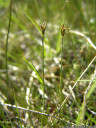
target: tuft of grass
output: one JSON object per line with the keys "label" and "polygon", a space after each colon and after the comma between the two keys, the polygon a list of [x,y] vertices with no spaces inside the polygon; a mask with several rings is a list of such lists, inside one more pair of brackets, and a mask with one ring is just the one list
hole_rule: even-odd
{"label": "tuft of grass", "polygon": [[[90,1],[90,0],[85,1],[81,0],[75,1],[77,0],[44,0],[40,1],[36,0],[22,1],[15,0],[12,4],[11,27],[11,32],[9,29],[10,39],[8,33],[7,36],[7,44],[5,37],[8,30],[7,24],[9,21],[9,5],[10,0],[6,0],[6,3],[4,0],[0,0],[0,100],[2,107],[6,106],[4,109],[0,108],[0,119],[2,119],[0,122],[0,127],[33,127],[45,127],[49,126],[58,127],[81,125],[85,125],[90,126],[96,124],[96,108],[95,110],[96,102],[95,104],[96,99],[95,86],[96,82],[95,77],[93,81],[92,79],[94,75],[94,70],[96,59],[95,52],[96,54],[96,48],[95,44],[96,40],[96,12],[96,1],[94,0]],[[46,36],[42,36],[43,25],[40,29],[40,23],[46,18],[48,28],[46,32]],[[63,36],[61,34],[61,27],[60,27],[63,23],[70,27],[72,29]],[[10,77],[10,89],[7,84],[7,79],[6,70],[4,66],[6,65],[5,58],[5,44],[6,46],[6,53],[8,68],[8,80]],[[25,113],[29,114],[25,118]],[[61,93],[58,92],[62,92],[62,99],[61,97]],[[15,103],[14,100],[14,93],[15,95]],[[8,113],[6,115],[4,110]],[[28,99],[26,97],[28,93]],[[84,95],[85,97],[86,100],[84,100]],[[12,114],[10,118],[10,113]],[[53,124],[51,122],[54,120]],[[40,75],[43,74],[43,77]],[[63,17],[61,20],[61,16]],[[27,120],[26,122],[23,120]]]}

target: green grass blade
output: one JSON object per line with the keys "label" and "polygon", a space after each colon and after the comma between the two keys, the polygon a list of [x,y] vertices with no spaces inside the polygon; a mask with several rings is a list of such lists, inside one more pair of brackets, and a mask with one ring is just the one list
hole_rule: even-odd
{"label": "green grass blade", "polygon": [[[1,106],[1,103],[0,105],[0,112],[1,118],[2,118],[4,119],[0,122],[1,124],[0,125],[4,126],[2,122],[4,122],[6,127],[8,127],[9,122],[12,128],[13,127],[13,123],[12,122],[7,111],[2,109],[4,108]],[[6,113],[6,115],[9,120],[9,121],[6,120],[5,115]],[[5,114],[4,115],[4,113],[5,113]]]}
{"label": "green grass blade", "polygon": [[9,36],[11,23],[11,19],[12,7],[12,0],[10,0],[10,8],[9,19],[8,30],[6,40],[6,52],[5,50],[6,56],[6,81],[8,87],[9,85],[9,81],[8,68],[8,46]]}
{"label": "green grass blade", "polygon": [[16,23],[17,23],[20,28],[26,32],[27,31],[24,25],[13,15],[12,16],[12,20]]}
{"label": "green grass blade", "polygon": [[78,10],[80,14],[81,19],[83,23],[86,27],[89,27],[84,15],[83,9],[82,8],[82,4],[80,0],[76,0],[74,1],[75,5],[75,6]]}
{"label": "green grass blade", "polygon": [[[27,29],[26,26],[23,25],[19,20],[20,19],[17,19],[13,14],[11,17],[12,19],[20,28],[21,29],[25,32],[30,34]],[[31,39],[35,41],[34,37],[31,35]]]}
{"label": "green grass blade", "polygon": [[39,25],[38,27],[38,25],[34,20],[28,13],[29,12],[24,12],[28,18],[33,24],[40,33],[42,36],[42,33],[40,27]]}
{"label": "green grass blade", "polygon": [[[34,65],[29,62],[24,58],[23,58],[27,65],[35,72],[38,77],[39,82],[43,85],[43,81],[41,77],[36,69]],[[34,76],[34,78],[35,78],[35,77]]]}
{"label": "green grass blade", "polygon": [[17,104],[16,99],[14,94],[14,96],[16,107],[16,111],[19,118],[19,124],[21,127],[22,128],[22,125],[19,112],[17,106]]}
{"label": "green grass blade", "polygon": [[96,87],[96,80],[91,87],[87,95],[86,96],[87,101],[88,100],[93,92],[95,91]]}
{"label": "green grass blade", "polygon": [[[85,110],[86,102],[84,102],[83,101],[82,106],[79,113],[76,123],[78,125],[84,124],[83,123],[85,113]],[[86,100],[88,100],[95,89],[96,87],[96,82],[94,82],[89,91],[87,95],[86,96]]]}
{"label": "green grass blade", "polygon": [[[60,48],[61,38],[61,27],[60,25],[59,32],[57,42],[57,46],[56,47],[57,53],[60,52]],[[63,24],[64,20],[64,18],[61,19],[61,24]]]}
{"label": "green grass blade", "polygon": [[[92,122],[91,125],[92,123],[96,124],[96,118],[93,118],[95,117],[91,115],[87,112],[86,111],[86,115],[88,118],[88,124],[90,119],[90,122]],[[87,124],[87,126],[88,126],[88,125]]]}
{"label": "green grass blade", "polygon": [[79,114],[76,121],[76,125],[79,126],[83,124],[84,117],[85,113],[85,110],[86,102],[83,102],[81,107],[80,110]]}
{"label": "green grass blade", "polygon": [[39,10],[39,5],[37,0],[34,0],[36,7],[40,20],[41,19],[40,8]]}

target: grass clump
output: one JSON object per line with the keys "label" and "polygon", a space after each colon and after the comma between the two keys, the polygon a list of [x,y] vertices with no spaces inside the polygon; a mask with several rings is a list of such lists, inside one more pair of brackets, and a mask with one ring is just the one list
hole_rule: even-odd
{"label": "grass clump", "polygon": [[[96,2],[92,0],[90,4],[90,0],[85,1],[81,0],[66,0],[51,0],[47,1],[45,0],[39,1],[35,0],[31,1],[22,0],[11,1],[12,3],[8,0],[6,0],[6,5],[3,0],[0,0],[0,66],[0,127],[60,127],[77,125],[78,126],[92,126],[96,125],[96,108],[95,110],[96,102],[95,104],[96,98],[95,88],[96,75],[95,68],[96,54],[95,56],[96,48],[95,44],[96,40],[96,32],[95,28],[96,24],[96,16],[95,12],[96,8]],[[45,20],[47,21],[47,30],[46,27],[46,22],[43,23],[40,28],[41,21]],[[8,27],[6,24],[9,22]],[[61,23],[63,25],[60,27]],[[7,39],[5,38],[7,34]]]}

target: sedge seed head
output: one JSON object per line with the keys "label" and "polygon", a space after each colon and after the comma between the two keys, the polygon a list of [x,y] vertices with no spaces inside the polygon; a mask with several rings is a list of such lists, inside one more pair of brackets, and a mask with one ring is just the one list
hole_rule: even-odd
{"label": "sedge seed head", "polygon": [[43,36],[46,28],[47,23],[46,25],[46,21],[45,20],[41,26],[41,29]]}
{"label": "sedge seed head", "polygon": [[68,30],[70,28],[65,28],[65,27],[64,23],[61,27],[61,35],[64,36],[65,32],[65,30]]}

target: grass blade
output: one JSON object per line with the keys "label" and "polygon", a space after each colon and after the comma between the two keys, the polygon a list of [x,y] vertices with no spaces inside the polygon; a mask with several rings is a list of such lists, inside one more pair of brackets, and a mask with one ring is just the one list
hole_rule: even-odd
{"label": "grass blade", "polygon": [[40,20],[41,19],[40,8],[39,10],[39,5],[37,0],[34,0],[36,7]]}
{"label": "grass blade", "polygon": [[40,28],[36,22],[34,20],[28,13],[29,12],[24,12],[28,18],[33,24],[40,33],[42,36],[42,33]]}
{"label": "grass blade", "polygon": [[6,41],[6,76],[7,80],[6,81],[8,87],[9,85],[9,79],[8,76],[9,78],[8,73],[8,43],[10,30],[11,20],[11,16],[12,4],[12,0],[10,0],[10,9],[9,20],[8,29]]}
{"label": "grass blade", "polygon": [[[23,58],[26,63],[30,68],[31,69],[35,72],[38,77],[39,82],[43,85],[43,81],[41,77],[33,64],[32,64],[27,60],[24,58]],[[35,77],[34,76],[34,78],[35,78]]]}
{"label": "grass blade", "polygon": [[86,96],[87,101],[88,100],[93,92],[95,91],[96,87],[96,79],[95,81],[91,87],[87,95]]}
{"label": "grass blade", "polygon": [[86,102],[84,101],[82,104],[79,114],[76,121],[76,125],[79,126],[83,124],[84,117],[85,113]]}
{"label": "grass blade", "polygon": [[[60,49],[61,37],[61,27],[60,27],[58,36],[56,49],[58,54],[59,51],[60,53]],[[61,24],[63,24],[64,18],[61,19]]]}

